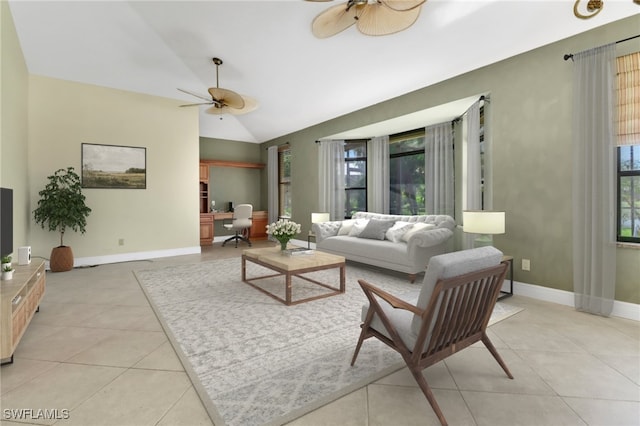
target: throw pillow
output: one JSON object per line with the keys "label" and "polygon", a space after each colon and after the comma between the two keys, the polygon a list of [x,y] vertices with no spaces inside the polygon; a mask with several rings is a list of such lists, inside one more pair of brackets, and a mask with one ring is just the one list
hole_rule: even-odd
{"label": "throw pillow", "polygon": [[412,236],[417,233],[424,230],[433,229],[437,227],[435,226],[437,225],[420,222],[419,223],[415,223],[412,228],[401,237],[402,242],[403,241],[408,242],[411,237]]}
{"label": "throw pillow", "polygon": [[344,235],[348,235],[352,228],[354,223],[355,223],[355,220],[344,220],[339,230],[337,235],[340,236]]}
{"label": "throw pillow", "polygon": [[413,227],[413,224],[409,222],[398,221],[386,232],[385,236],[387,240],[391,241],[396,243],[401,241],[401,237]]}
{"label": "throw pillow", "polygon": [[356,237],[359,236],[366,226],[368,224],[369,220],[365,219],[357,219],[353,224],[351,229],[348,235],[352,237]]}
{"label": "throw pillow", "polygon": [[370,219],[368,223],[361,233],[357,236],[360,238],[375,239],[380,240],[384,240],[386,232],[390,228],[394,225],[394,221],[390,220]]}

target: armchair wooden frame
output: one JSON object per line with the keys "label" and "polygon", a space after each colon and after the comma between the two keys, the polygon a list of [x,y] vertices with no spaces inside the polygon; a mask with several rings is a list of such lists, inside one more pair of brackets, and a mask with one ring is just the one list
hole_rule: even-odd
{"label": "armchair wooden frame", "polygon": [[[499,265],[474,272],[450,278],[438,280],[426,309],[421,309],[398,298],[362,280],[358,280],[370,304],[352,360],[351,365],[354,365],[363,341],[374,336],[400,353],[423,393],[443,426],[448,424],[422,372],[426,368],[481,340],[511,380],[513,376],[485,332],[506,274],[508,264],[504,261]],[[413,348],[407,347],[393,323],[385,313],[380,304],[381,299],[396,309],[404,309],[422,318],[422,324]],[[386,330],[386,335],[370,327],[374,314],[378,315]]]}

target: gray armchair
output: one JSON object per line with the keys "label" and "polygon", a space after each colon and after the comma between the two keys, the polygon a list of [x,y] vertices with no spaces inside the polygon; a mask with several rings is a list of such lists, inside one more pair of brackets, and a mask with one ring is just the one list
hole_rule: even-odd
{"label": "gray armchair", "polygon": [[422,372],[426,368],[481,340],[511,380],[512,375],[487,335],[486,329],[506,273],[507,263],[501,263],[502,253],[493,247],[484,247],[435,256],[430,259],[420,291],[410,297],[398,298],[362,280],[358,280],[369,301],[362,309],[362,330],[350,365],[354,364],[364,340],[374,336],[401,354],[406,364],[443,426],[448,424]]}

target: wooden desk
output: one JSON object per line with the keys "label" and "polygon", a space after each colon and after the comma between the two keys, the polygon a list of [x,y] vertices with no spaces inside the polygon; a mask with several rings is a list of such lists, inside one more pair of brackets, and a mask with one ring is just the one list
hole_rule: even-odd
{"label": "wooden desk", "polygon": [[[212,245],[214,237],[214,221],[230,220],[234,217],[232,212],[215,212],[213,213],[200,213],[200,246]],[[252,225],[250,229],[249,238],[253,240],[261,240],[267,238],[266,227],[268,220],[268,215],[267,211],[254,211],[252,215]]]}

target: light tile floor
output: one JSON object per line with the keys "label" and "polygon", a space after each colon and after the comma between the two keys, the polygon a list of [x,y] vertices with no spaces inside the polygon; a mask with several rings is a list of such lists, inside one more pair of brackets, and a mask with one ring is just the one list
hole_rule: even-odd
{"label": "light tile floor", "polygon": [[[191,426],[212,424],[178,358],[132,273],[136,270],[240,255],[241,250],[216,244],[201,254],[75,269],[65,273],[48,273],[45,298],[16,351],[14,364],[3,366],[0,371],[0,423],[7,426],[30,424],[136,426],[142,425]],[[533,426],[578,425],[640,425],[640,322],[616,318],[603,318],[577,312],[570,307],[514,296],[504,302],[524,307],[524,311],[491,327],[490,336],[514,375],[516,380],[508,379],[484,347],[475,345],[426,370],[425,374],[450,425],[529,425]],[[363,426],[440,425],[436,417],[407,370],[403,369],[293,421],[290,425],[359,425]],[[12,418],[12,409],[32,409],[32,417],[37,417],[39,409],[58,410],[59,420]]]}

